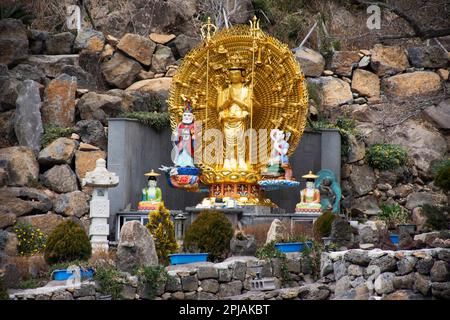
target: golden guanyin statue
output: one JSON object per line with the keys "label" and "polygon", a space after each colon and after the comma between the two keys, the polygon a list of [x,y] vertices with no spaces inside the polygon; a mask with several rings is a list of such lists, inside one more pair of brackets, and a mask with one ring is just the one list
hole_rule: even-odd
{"label": "golden guanyin statue", "polygon": [[264,198],[262,187],[259,183],[268,177],[263,174],[267,169],[272,151],[270,133],[272,129],[282,130],[288,138],[286,158],[293,154],[305,128],[308,109],[308,96],[303,74],[289,47],[265,33],[259,27],[259,22],[254,16],[249,25],[238,25],[216,32],[216,28],[209,19],[202,27],[203,42],[187,54],[173,78],[168,101],[172,129],[176,130],[178,125],[182,120],[185,100],[189,99],[195,119],[196,135],[194,151],[194,165],[200,169],[199,181],[210,188],[209,199],[232,199],[240,204],[271,204]]}

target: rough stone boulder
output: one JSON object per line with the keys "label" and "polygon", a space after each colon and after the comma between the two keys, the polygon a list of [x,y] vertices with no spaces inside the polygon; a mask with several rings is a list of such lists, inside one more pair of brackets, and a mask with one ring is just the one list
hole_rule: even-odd
{"label": "rough stone boulder", "polygon": [[85,29],[87,30],[82,30],[77,33],[74,44],[73,48],[76,53],[82,50],[85,50],[93,52],[99,52],[103,50],[105,42],[105,38],[102,32],[90,29]]}
{"label": "rough stone boulder", "polygon": [[153,238],[146,227],[137,221],[131,221],[124,224],[120,233],[120,238],[117,250],[117,265],[120,270],[130,272],[135,268],[141,266],[154,266],[158,265],[158,259]]}
{"label": "rough stone boulder", "polygon": [[39,152],[41,145],[41,138],[44,130],[41,118],[41,99],[39,90],[41,86],[39,83],[32,80],[25,80],[19,88],[19,93],[16,101],[15,124],[15,133],[20,145],[30,147],[36,154]]}
{"label": "rough stone boulder", "polygon": [[86,173],[95,169],[96,165],[96,161],[100,158],[105,159],[106,157],[106,153],[100,150],[94,151],[83,151],[77,150],[75,153],[75,163],[76,173],[80,181],[85,177]]}
{"label": "rough stone boulder", "polygon": [[58,76],[62,73],[62,69],[67,65],[78,65],[78,55],[74,54],[69,54],[65,55],[31,55],[21,62],[24,64],[27,64],[35,66],[44,73],[47,77],[54,78]]}
{"label": "rough stone boulder", "polygon": [[15,108],[21,82],[18,80],[9,76],[8,74],[4,75],[0,75],[0,112],[6,111]]}
{"label": "rough stone boulder", "polygon": [[374,189],[374,185],[376,180],[373,169],[366,165],[361,166],[353,165],[351,170],[350,179],[353,189],[359,197],[367,194]]}
{"label": "rough stone boulder", "polygon": [[20,20],[10,19],[2,19],[0,22],[0,64],[4,64],[9,65],[28,56],[28,42],[27,31],[24,25]]}
{"label": "rough stone boulder", "polygon": [[448,63],[448,53],[439,46],[435,45],[436,46],[411,47],[407,49],[409,59],[412,66],[420,68],[445,68]]}
{"label": "rough stone boulder", "polygon": [[164,109],[166,105],[166,101],[168,97],[168,92],[170,88],[172,81],[172,77],[161,77],[163,78],[148,79],[139,81],[133,84],[126,89],[127,92],[134,91],[138,91],[148,93],[154,95],[160,99],[162,104],[162,109]]}
{"label": "rough stone boulder", "polygon": [[361,58],[358,51],[334,51],[333,55],[331,60],[330,69],[335,73],[342,76],[351,76],[353,68],[357,66]]}
{"label": "rough stone boulder", "polygon": [[54,211],[57,213],[62,214],[66,216],[75,216],[79,218],[86,214],[89,210],[89,206],[88,202],[90,197],[81,191],[73,191],[73,192],[62,194],[57,196],[54,202]]}
{"label": "rough stone boulder", "polygon": [[5,161],[9,162],[8,171],[9,185],[14,186],[23,186],[31,184],[37,180],[39,173],[39,165],[31,148],[21,146],[19,147],[12,147],[4,148],[0,149],[0,161],[4,160]]}
{"label": "rough stone boulder", "polygon": [[425,204],[435,205],[444,204],[446,200],[446,198],[444,195],[430,192],[414,192],[409,195],[408,195],[406,199],[407,201],[405,207],[410,210],[416,208]]}
{"label": "rough stone boulder", "polygon": [[65,163],[70,165],[76,149],[78,145],[78,141],[67,138],[61,137],[55,140],[40,152],[38,159],[39,163],[43,165],[48,165],[61,164]]}
{"label": "rough stone boulder", "polygon": [[43,53],[45,46],[45,42],[49,36],[49,32],[38,30],[32,29],[28,31],[29,48],[31,53],[35,55],[38,55]]}
{"label": "rough stone boulder", "polygon": [[35,66],[27,64],[19,64],[9,71],[9,75],[14,78],[20,81],[29,80],[31,80],[44,84],[46,80],[46,77],[44,73],[39,69]]}
{"label": "rough stone boulder", "polygon": [[61,127],[69,127],[73,126],[75,118],[75,101],[77,86],[77,82],[76,78],[65,74],[62,74],[50,82],[45,91],[44,103],[42,107],[42,119],[45,124],[48,124]]}
{"label": "rough stone boulder", "polygon": [[165,34],[151,33],[149,36],[150,40],[158,44],[160,44],[164,45],[169,42],[176,38],[177,37],[173,34]]}
{"label": "rough stone boulder", "polygon": [[175,63],[175,60],[172,51],[169,47],[162,45],[157,45],[155,53],[153,55],[151,66],[151,71],[155,73],[165,73],[168,66]]}
{"label": "rough stone boulder", "polygon": [[32,213],[45,213],[52,209],[52,198],[53,194],[48,190],[37,189],[25,187],[11,187],[7,188],[0,188],[0,215],[11,213],[18,217],[24,215]]}
{"label": "rough stone boulder", "polygon": [[198,45],[200,41],[198,38],[189,36],[185,34],[179,34],[171,43],[174,48],[175,54],[175,58],[178,59],[183,57],[190,51]]}
{"label": "rough stone boulder", "polygon": [[413,160],[416,167],[424,172],[429,170],[432,163],[442,159],[447,151],[447,144],[445,139],[437,130],[427,127],[423,124],[411,119],[396,127],[392,133],[392,134],[387,137],[390,143],[397,144],[401,146],[407,150],[408,154]]}
{"label": "rough stone boulder", "polygon": [[426,71],[416,71],[416,72],[401,74],[386,78],[382,81],[384,92],[391,97],[404,98],[413,98],[423,96],[429,96],[438,93],[441,89],[441,79],[437,73]]}
{"label": "rough stone boulder", "polygon": [[282,238],[286,237],[287,233],[287,232],[286,228],[279,219],[274,219],[272,222],[267,234],[266,240],[266,244],[276,240],[282,239]]}
{"label": "rough stone boulder", "polygon": [[18,222],[29,223],[35,227],[40,229],[44,234],[49,235],[60,223],[64,221],[64,218],[60,215],[54,213],[48,212],[50,213],[26,216],[18,218]]}
{"label": "rough stone boulder", "polygon": [[77,122],[74,128],[75,132],[80,136],[82,141],[89,144],[92,144],[102,149],[106,149],[107,143],[107,139],[104,128],[101,122],[97,120],[82,120]]}
{"label": "rough stone boulder", "polygon": [[117,48],[144,65],[151,66],[153,54],[156,48],[156,44],[148,38],[135,34],[125,34],[120,40],[117,46]]}
{"label": "rough stone boulder", "polygon": [[380,76],[387,75],[392,75],[403,71],[407,69],[409,65],[408,59],[404,49],[398,46],[384,46],[377,43],[371,51],[371,66],[374,71]]}
{"label": "rough stone boulder", "polygon": [[91,73],[87,72],[79,66],[70,65],[66,65],[62,70],[62,73],[64,73],[68,75],[76,78],[77,82],[77,88],[79,89],[96,90],[97,86],[96,85],[96,81],[94,77]]}
{"label": "rough stone boulder", "polygon": [[77,178],[75,174],[70,167],[70,166],[66,164],[57,165],[46,171],[41,177],[43,184],[52,190],[59,193],[66,193],[78,190]]}
{"label": "rough stone boulder", "polygon": [[106,80],[109,84],[122,89],[126,88],[132,84],[135,81],[136,77],[142,69],[141,65],[137,62],[127,57],[123,54],[119,52],[115,52],[113,56],[109,60],[102,63],[101,68],[102,73]]}
{"label": "rough stone boulder", "polygon": [[327,107],[336,106],[347,103],[351,102],[353,100],[353,96],[350,87],[348,83],[340,79],[330,76],[315,78],[308,78],[308,87],[314,86],[316,88],[312,89],[317,91],[322,106]]}
{"label": "rough stone boulder", "polygon": [[46,54],[52,55],[69,54],[71,53],[73,44],[75,37],[71,32],[64,32],[56,34],[52,35],[49,35],[45,42],[45,50]]}
{"label": "rough stone boulder", "polygon": [[318,77],[323,73],[325,65],[325,59],[320,53],[306,47],[302,47],[296,51],[294,55],[297,61],[300,65],[303,72],[305,76]]}
{"label": "rough stone boulder", "polygon": [[431,106],[423,110],[423,114],[425,115],[427,119],[429,119],[440,129],[449,130],[450,128],[450,99],[447,99],[442,101],[436,106]]}
{"label": "rough stone boulder", "polygon": [[371,97],[380,97],[380,82],[379,77],[375,74],[369,71],[360,69],[356,69],[353,74],[351,87],[353,91],[355,91],[362,96]]}
{"label": "rough stone boulder", "polygon": [[367,196],[360,197],[355,199],[354,198],[352,202],[351,209],[352,213],[357,214],[361,214],[369,216],[378,215],[381,211],[381,209],[379,208],[377,200],[375,196],[371,195],[367,195]]}
{"label": "rough stone boulder", "polygon": [[352,229],[350,225],[346,220],[341,218],[337,218],[332,222],[330,236],[331,237],[333,242],[344,246],[351,246],[353,239]]}
{"label": "rough stone boulder", "polygon": [[80,117],[84,120],[88,120],[93,119],[101,121],[103,125],[107,125],[107,117],[114,117],[124,111],[121,104],[122,99],[118,97],[104,94],[99,94],[94,92],[90,92],[83,95],[79,101],[77,107],[80,112]]}

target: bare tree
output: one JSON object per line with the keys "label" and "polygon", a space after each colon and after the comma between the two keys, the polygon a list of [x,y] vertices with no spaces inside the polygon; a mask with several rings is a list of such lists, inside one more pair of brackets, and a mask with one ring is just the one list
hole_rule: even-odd
{"label": "bare tree", "polygon": [[237,13],[240,7],[238,0],[231,0],[233,1],[225,0],[201,0],[199,4],[199,9],[205,13],[211,15],[212,19],[219,30],[223,28],[223,27],[227,28],[231,27],[230,17]]}

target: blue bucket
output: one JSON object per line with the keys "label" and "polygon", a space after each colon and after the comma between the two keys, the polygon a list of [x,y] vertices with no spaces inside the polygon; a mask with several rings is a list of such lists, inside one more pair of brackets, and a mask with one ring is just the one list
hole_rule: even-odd
{"label": "blue bucket", "polygon": [[391,242],[395,245],[397,245],[399,242],[399,236],[396,234],[391,234],[390,237]]}
{"label": "blue bucket", "polygon": [[276,243],[275,246],[276,249],[283,253],[296,252],[300,252],[304,250],[304,243],[302,242],[294,242],[290,243]]}
{"label": "blue bucket", "polygon": [[[58,269],[53,272],[53,280],[62,281],[68,280],[73,274],[73,272],[66,269]],[[90,268],[86,269],[81,269],[80,274],[82,279],[86,279],[86,278],[90,279],[92,278],[94,273],[94,269]]]}
{"label": "blue bucket", "polygon": [[207,261],[208,253],[183,253],[181,254],[171,254],[169,255],[170,259],[170,264],[173,265],[183,264],[199,262],[205,262]]}

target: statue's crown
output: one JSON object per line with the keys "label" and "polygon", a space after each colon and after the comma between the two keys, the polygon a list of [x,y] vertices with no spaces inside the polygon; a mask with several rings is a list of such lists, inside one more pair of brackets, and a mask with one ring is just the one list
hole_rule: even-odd
{"label": "statue's crown", "polygon": [[233,70],[231,69],[245,70],[248,65],[250,62],[250,61],[238,53],[234,53],[234,54],[230,56],[228,61],[226,64],[227,68]]}

